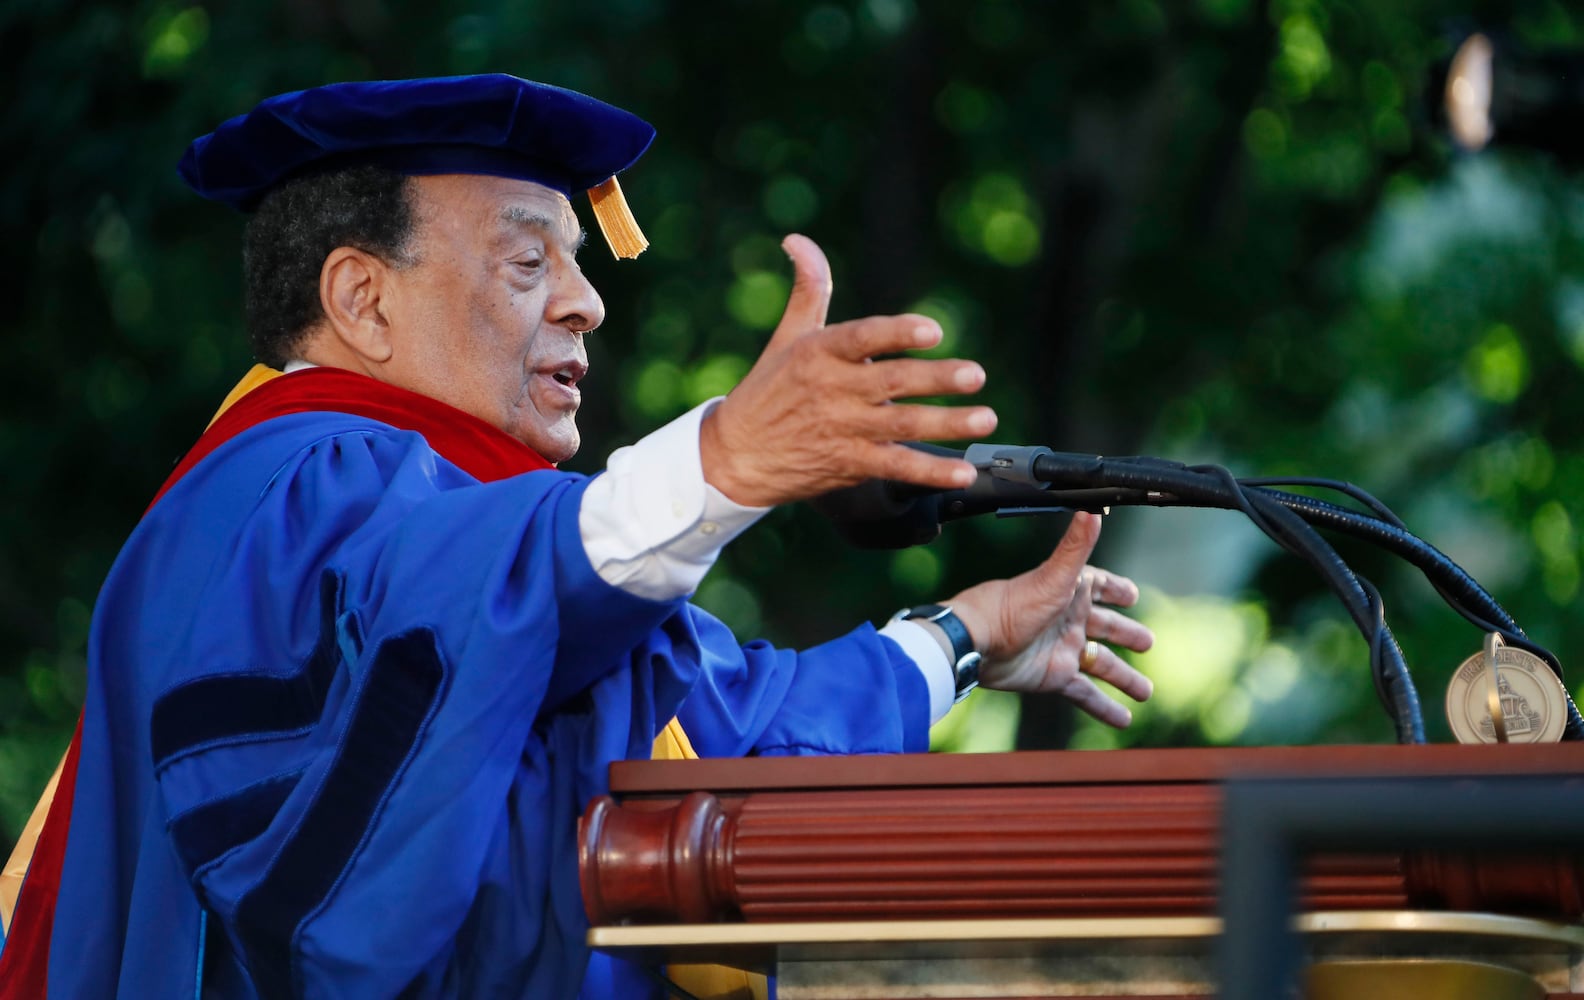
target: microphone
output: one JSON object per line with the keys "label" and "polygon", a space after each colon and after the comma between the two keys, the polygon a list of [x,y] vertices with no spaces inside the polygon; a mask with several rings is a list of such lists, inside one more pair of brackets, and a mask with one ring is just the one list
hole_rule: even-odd
{"label": "microphone", "polygon": [[[813,498],[806,502],[830,520],[843,538],[855,547],[870,549],[899,549],[927,543],[939,536],[942,523],[940,512],[941,498],[947,494],[962,491],[946,491],[893,480],[869,479]],[[940,446],[914,442],[904,442],[908,447],[942,457],[962,458],[964,452]]]}
{"label": "microphone", "polygon": [[1082,510],[1105,513],[1112,504],[1138,503],[1141,491],[1106,488],[1057,490],[1036,476],[1035,465],[1054,452],[1045,447],[977,443],[963,450],[907,441],[907,446],[931,454],[968,460],[980,471],[976,482],[966,489],[942,490],[892,480],[872,479],[810,499],[809,504],[831,520],[844,539],[856,547],[874,549],[899,549],[927,543],[939,536],[943,522],[992,512],[1000,517]]}

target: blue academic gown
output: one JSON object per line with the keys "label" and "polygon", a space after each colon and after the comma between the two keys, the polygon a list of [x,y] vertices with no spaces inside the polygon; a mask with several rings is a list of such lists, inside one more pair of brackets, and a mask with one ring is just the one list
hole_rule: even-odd
{"label": "blue academic gown", "polygon": [[682,601],[650,602],[603,583],[588,563],[577,527],[585,476],[548,470],[482,484],[432,451],[420,435],[351,415],[310,413],[274,418],[231,439],[181,479],[139,524],[108,576],[95,612],[79,774],[50,954],[50,997],[577,997],[656,995],[636,969],[587,951],[576,864],[575,821],[590,797],[604,793],[612,760],[648,757],[654,735],[676,713],[702,755],[894,752],[925,749],[928,692],[912,663],[868,626],[808,652],[739,644],[717,620]]}

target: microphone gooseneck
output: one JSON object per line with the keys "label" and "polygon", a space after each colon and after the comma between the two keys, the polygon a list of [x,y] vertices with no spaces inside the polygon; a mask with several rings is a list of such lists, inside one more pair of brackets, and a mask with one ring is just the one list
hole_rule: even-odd
{"label": "microphone gooseneck", "polygon": [[[1482,631],[1499,633],[1506,642],[1540,656],[1560,679],[1563,670],[1556,656],[1529,638],[1493,597],[1447,555],[1411,533],[1388,507],[1354,485],[1326,479],[1238,479],[1225,467],[1210,465],[1195,466],[1146,456],[1116,458],[1074,453],[1059,453],[1045,447],[974,444],[962,453],[935,446],[916,446],[933,453],[964,457],[981,471],[976,484],[963,490],[937,491],[875,479],[819,498],[813,504],[834,521],[838,531],[854,545],[871,548],[901,548],[934,540],[945,521],[988,513],[1004,516],[1084,510],[1103,512],[1114,506],[1180,506],[1239,510],[1279,545],[1308,562],[1335,593],[1370,645],[1371,674],[1378,696],[1393,721],[1399,743],[1422,743],[1425,739],[1421,707],[1402,650],[1386,623],[1383,600],[1374,586],[1350,568],[1315,528],[1340,532],[1380,547],[1415,566],[1452,608]],[[1369,513],[1273,488],[1284,484],[1337,490],[1369,508]],[[1563,739],[1584,740],[1584,719],[1569,695]]]}

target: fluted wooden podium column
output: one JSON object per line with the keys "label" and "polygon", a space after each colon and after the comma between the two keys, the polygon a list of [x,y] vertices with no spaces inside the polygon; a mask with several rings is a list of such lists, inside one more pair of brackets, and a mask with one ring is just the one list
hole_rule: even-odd
{"label": "fluted wooden podium column", "polygon": [[[1561,795],[1584,795],[1584,745],[1330,747],[624,763],[612,769],[613,797],[593,803],[583,818],[581,876],[596,946],[780,966],[783,997],[796,996],[798,975],[834,956],[852,976],[869,975],[895,955],[891,976],[917,971],[921,954],[943,956],[943,961],[998,962],[996,976],[1032,959],[1109,954],[1104,982],[1064,958],[1053,966],[1056,976],[1085,976],[1117,996],[1119,962],[1153,970],[1139,982],[1159,995],[1193,995],[1209,988],[1199,957],[1214,932],[1221,781],[1233,776],[1327,777],[1549,775]],[[1555,996],[1578,988],[1576,927],[1584,902],[1579,856],[1505,858],[1499,851],[1475,856],[1420,853],[1318,856],[1307,865],[1302,910],[1313,915],[1355,914],[1347,933],[1311,926],[1307,934],[1317,955],[1345,938],[1353,952],[1380,950],[1362,941],[1406,917],[1379,917],[1374,927],[1357,914],[1482,913],[1527,922],[1497,930],[1399,928],[1431,954],[1465,953],[1486,937],[1491,952],[1540,976]]]}

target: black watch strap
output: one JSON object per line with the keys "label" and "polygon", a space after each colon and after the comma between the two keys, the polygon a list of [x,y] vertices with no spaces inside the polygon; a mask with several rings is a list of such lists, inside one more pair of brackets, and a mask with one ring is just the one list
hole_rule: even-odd
{"label": "black watch strap", "polygon": [[909,620],[929,622],[940,628],[951,644],[951,655],[955,686],[955,701],[960,703],[977,684],[982,656],[976,649],[970,633],[959,617],[947,606],[936,604],[927,604],[901,610],[893,616],[893,620],[905,621]]}

